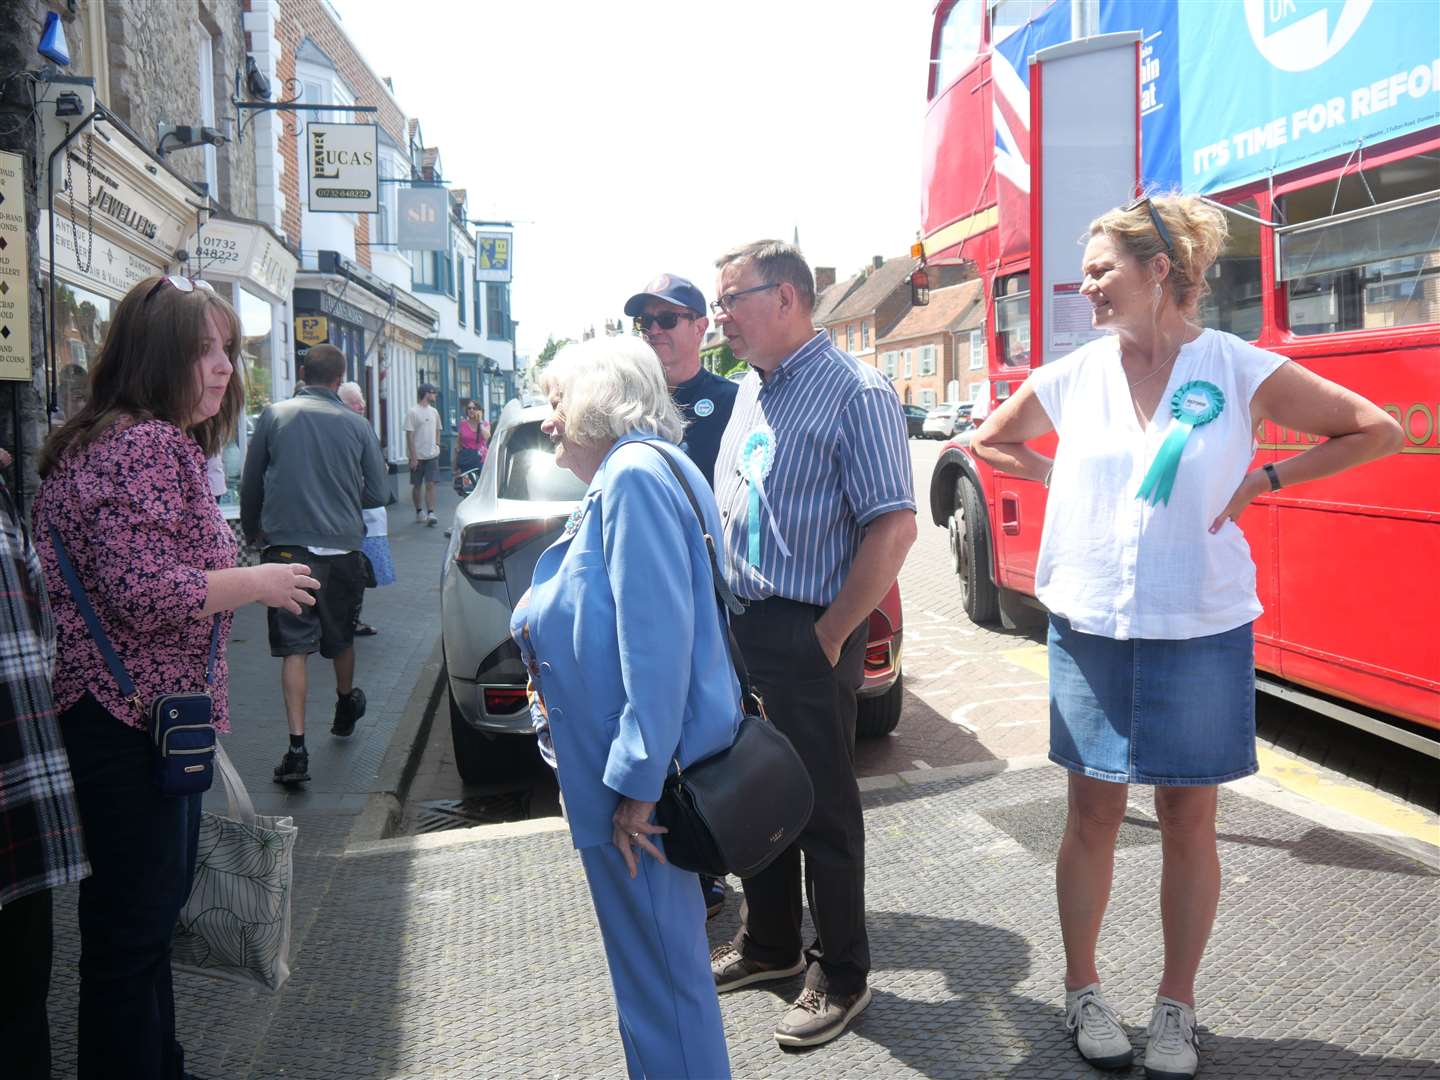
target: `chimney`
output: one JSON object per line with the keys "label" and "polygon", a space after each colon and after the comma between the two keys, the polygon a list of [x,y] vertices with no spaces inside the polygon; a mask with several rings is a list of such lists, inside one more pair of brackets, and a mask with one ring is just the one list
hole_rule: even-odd
{"label": "chimney", "polygon": [[817,296],[836,282],[836,269],[832,267],[816,267],[814,271],[815,289]]}
{"label": "chimney", "polygon": [[882,255],[874,255],[872,258],[872,266],[875,271],[882,268],[885,260]]}

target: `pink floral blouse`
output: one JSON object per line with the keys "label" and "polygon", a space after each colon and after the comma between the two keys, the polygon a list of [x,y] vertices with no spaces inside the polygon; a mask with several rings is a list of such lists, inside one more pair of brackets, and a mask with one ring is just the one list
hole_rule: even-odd
{"label": "pink floral blouse", "polygon": [[[42,565],[58,631],[57,658],[53,684],[56,712],[67,710],[89,690],[103,707],[129,725],[143,729],[147,722],[122,696],[91,637],[61,575],[48,530],[55,525],[99,619],[146,706],[160,693],[203,690],[212,618],[199,616],[207,597],[207,571],[235,566],[236,545],[208,485],[203,450],[170,422],[148,421],[113,428],[83,450],[70,450],[41,484],[34,507],[34,540]],[[213,684],[213,723],[219,732],[228,732],[228,668],[224,657],[233,614],[225,612],[222,619]]]}

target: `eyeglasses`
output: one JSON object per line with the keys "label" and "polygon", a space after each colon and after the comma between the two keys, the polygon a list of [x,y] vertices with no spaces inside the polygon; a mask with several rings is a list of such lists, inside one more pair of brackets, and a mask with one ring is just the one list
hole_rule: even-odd
{"label": "eyeglasses", "polygon": [[668,331],[674,329],[680,319],[692,321],[699,316],[692,313],[667,311],[656,314],[642,314],[634,317],[633,322],[635,329],[642,332],[649,330],[652,325],[658,325],[660,329]]}
{"label": "eyeglasses", "polygon": [[780,283],[768,283],[724,294],[710,304],[712,311],[718,315],[722,313],[728,314],[732,311],[735,301],[742,296],[752,293],[778,287]]}
{"label": "eyeglasses", "polygon": [[183,293],[189,293],[199,288],[214,295],[215,291],[209,282],[202,279],[194,279],[179,275],[166,275],[158,280],[154,286],[150,289],[142,303],[148,303],[167,283]]}
{"label": "eyeglasses", "polygon": [[1147,211],[1153,226],[1166,250],[1173,260],[1175,256],[1175,251],[1172,239],[1168,229],[1153,204],[1151,198],[1147,196],[1136,200],[1123,208],[1124,212],[1132,212],[1143,205]]}

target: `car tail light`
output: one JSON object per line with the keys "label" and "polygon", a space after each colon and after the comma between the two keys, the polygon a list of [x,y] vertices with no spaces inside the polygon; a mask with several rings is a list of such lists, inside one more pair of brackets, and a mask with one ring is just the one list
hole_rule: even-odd
{"label": "car tail light", "polygon": [[546,518],[515,521],[474,523],[464,528],[456,557],[457,564],[467,576],[474,579],[497,580],[504,578],[503,562],[506,557],[529,542],[562,528],[561,518]]}
{"label": "car tail light", "polygon": [[893,668],[895,652],[898,647],[897,636],[889,619],[881,609],[877,608],[870,613],[867,625],[867,645],[865,655],[865,677],[871,677],[887,673]]}
{"label": "car tail light", "polygon": [[867,646],[865,657],[865,668],[867,676],[879,675],[889,670],[892,666],[890,642],[887,641]]}
{"label": "car tail light", "polygon": [[480,687],[485,711],[491,715],[503,715],[518,712],[527,706],[527,672],[517,645],[509,638],[495,648],[480,664],[476,677]]}
{"label": "car tail light", "polygon": [[485,687],[483,691],[483,700],[485,711],[492,716],[502,715],[518,712],[527,706],[528,696],[524,687]]}

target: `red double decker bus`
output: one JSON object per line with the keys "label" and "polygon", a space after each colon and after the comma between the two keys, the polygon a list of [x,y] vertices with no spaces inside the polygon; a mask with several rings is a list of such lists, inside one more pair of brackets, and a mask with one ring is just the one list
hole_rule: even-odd
{"label": "red double decker bus", "polygon": [[[1098,33],[1135,31],[1139,185],[1203,193],[1230,209],[1231,242],[1212,271],[1201,320],[1280,353],[1384,406],[1405,428],[1402,452],[1340,476],[1260,497],[1239,520],[1253,551],[1264,614],[1256,625],[1256,663],[1262,687],[1440,757],[1440,634],[1432,621],[1440,612],[1440,66],[1433,31],[1415,45],[1414,5],[1363,0],[1328,3],[1193,5],[1174,0],[1062,0],[1048,7],[1032,0],[942,0],[936,7],[930,55],[919,256],[921,265],[967,262],[984,282],[987,304],[986,355],[969,389],[978,416],[1008,396],[1048,352],[1036,345],[1054,332],[1032,281],[1046,236],[1029,194],[1046,149],[1039,145],[1042,88],[1031,94],[1031,57],[1048,47]],[[995,471],[973,457],[963,434],[945,447],[931,480],[933,521],[948,528],[967,613],[979,623],[1000,619],[1032,600],[1046,493],[1040,484]],[[1310,437],[1266,425],[1259,437],[1258,465],[1303,451]]]}

